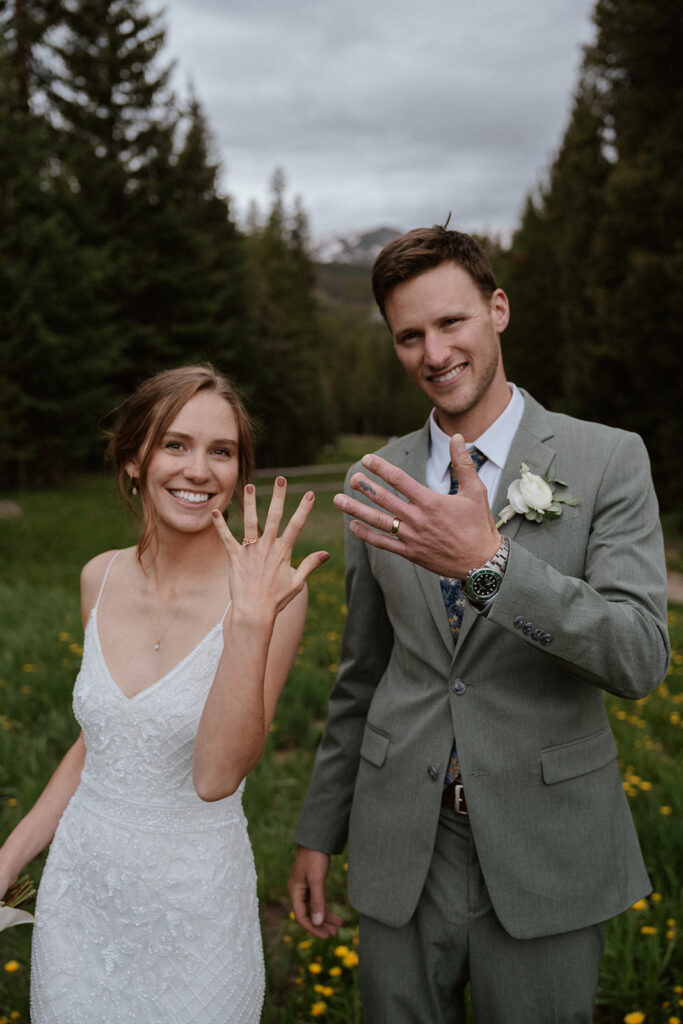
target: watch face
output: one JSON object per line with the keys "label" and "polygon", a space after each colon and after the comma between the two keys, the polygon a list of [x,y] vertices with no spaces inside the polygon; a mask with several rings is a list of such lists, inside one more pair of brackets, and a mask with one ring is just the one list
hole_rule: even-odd
{"label": "watch face", "polygon": [[489,569],[483,569],[473,573],[469,578],[467,582],[467,588],[470,594],[478,600],[485,600],[494,595],[498,590],[502,581],[502,576],[493,570]]}

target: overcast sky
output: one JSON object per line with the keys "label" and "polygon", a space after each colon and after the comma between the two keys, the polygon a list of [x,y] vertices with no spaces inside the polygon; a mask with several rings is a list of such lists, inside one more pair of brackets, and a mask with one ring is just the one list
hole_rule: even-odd
{"label": "overcast sky", "polygon": [[166,0],[167,51],[177,62],[175,89],[183,96],[191,82],[207,114],[223,167],[224,188],[234,199],[234,212],[242,219],[252,198],[267,208],[269,181],[276,166],[285,171],[290,199],[300,194],[315,238],[385,225],[402,229],[443,221],[452,210],[452,227],[503,234],[515,227],[526,193],[535,186],[558,146],[568,118],[584,45],[593,38],[590,0],[302,0]]}

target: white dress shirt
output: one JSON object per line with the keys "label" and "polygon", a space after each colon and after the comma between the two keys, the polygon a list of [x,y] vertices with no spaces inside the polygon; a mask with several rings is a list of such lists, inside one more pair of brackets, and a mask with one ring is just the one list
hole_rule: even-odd
{"label": "white dress shirt", "polygon": [[[489,504],[493,509],[501,473],[507,459],[513,438],[520,424],[524,410],[524,399],[522,394],[514,384],[508,382],[511,392],[511,398],[505,409],[489,428],[472,443],[467,445],[468,449],[475,446],[488,458],[479,471],[480,478],[487,488]],[[443,432],[435,420],[435,410],[432,410],[429,421],[430,433],[430,449],[426,467],[426,481],[429,488],[440,493],[447,494],[450,489],[450,436]]]}

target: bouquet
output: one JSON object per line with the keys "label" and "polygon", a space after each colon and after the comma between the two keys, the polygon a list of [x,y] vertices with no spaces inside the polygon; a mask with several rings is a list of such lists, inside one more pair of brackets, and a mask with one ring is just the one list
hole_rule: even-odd
{"label": "bouquet", "polygon": [[32,923],[34,919],[33,915],[24,910],[18,908],[35,897],[36,891],[33,883],[28,875],[24,875],[6,891],[4,900],[0,900],[0,931],[10,927],[24,923]]}

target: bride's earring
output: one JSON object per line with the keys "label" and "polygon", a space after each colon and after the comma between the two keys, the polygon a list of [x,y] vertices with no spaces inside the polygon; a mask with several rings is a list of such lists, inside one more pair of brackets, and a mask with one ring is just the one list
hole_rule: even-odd
{"label": "bride's earring", "polygon": [[136,481],[132,478],[131,479],[131,488],[130,492],[132,496],[137,496],[138,492],[138,489]]}

